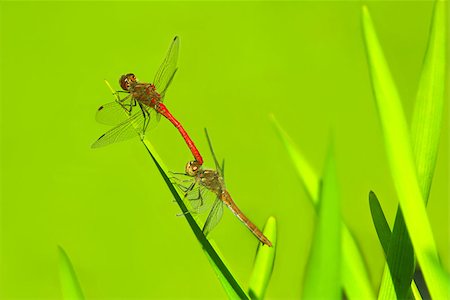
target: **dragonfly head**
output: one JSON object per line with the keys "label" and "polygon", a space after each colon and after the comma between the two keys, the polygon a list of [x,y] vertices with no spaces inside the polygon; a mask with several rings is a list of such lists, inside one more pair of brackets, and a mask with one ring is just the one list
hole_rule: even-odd
{"label": "dragonfly head", "polygon": [[136,83],[137,81],[137,80],[134,74],[130,73],[129,74],[123,75],[121,77],[119,81],[119,83],[122,89],[126,91],[128,91],[132,83]]}
{"label": "dragonfly head", "polygon": [[201,168],[201,166],[198,161],[194,160],[187,163],[185,169],[186,174],[190,176],[195,177],[200,170]]}

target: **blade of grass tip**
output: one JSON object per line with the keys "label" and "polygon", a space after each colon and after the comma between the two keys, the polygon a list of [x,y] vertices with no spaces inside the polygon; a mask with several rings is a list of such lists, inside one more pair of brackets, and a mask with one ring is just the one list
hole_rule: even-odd
{"label": "blade of grass tip", "polygon": [[[342,282],[346,295],[350,299],[374,299],[375,297],[361,253],[353,236],[350,232],[345,223],[342,226]],[[308,194],[310,200],[315,208],[316,212],[318,211],[318,204],[319,178],[308,163],[304,156],[294,144],[292,140],[278,122],[273,114],[270,117],[275,129],[292,160],[296,169],[298,175]]]}
{"label": "blade of grass tip", "polygon": [[[390,290],[386,290],[379,294],[388,299],[400,299],[411,298],[410,284],[417,289],[415,282],[411,283],[411,277],[414,272],[414,255],[410,241],[407,232],[402,234],[397,233],[395,234],[401,238],[395,240],[391,238],[392,234],[383,212],[381,206],[375,193],[371,191],[369,194],[369,203],[373,220],[379,239],[384,251],[390,272],[387,272],[390,276],[384,280],[382,287]],[[396,219],[396,224],[400,224],[398,218],[402,218],[402,214],[397,214]],[[390,273],[396,274],[393,281]],[[392,252],[399,253],[398,255],[392,255]],[[403,253],[398,252],[403,247]],[[398,225],[394,231],[399,229]]]}
{"label": "blade of grass tip", "polygon": [[304,285],[303,294],[303,299],[337,299],[341,298],[340,262],[341,260],[341,226],[340,203],[337,177],[333,147],[331,146],[328,153],[323,178],[323,184],[320,197],[319,208],[315,231],[312,244],[311,251],[307,266]]}
{"label": "blade of grass tip", "polygon": [[435,3],[428,44],[420,79],[413,115],[411,127],[411,136],[420,186],[425,199],[427,201],[434,172],[442,126],[442,119],[444,111],[446,74],[447,66],[446,54],[447,40],[447,9],[446,5],[447,1],[436,1]]}
{"label": "blade of grass tip", "polygon": [[167,175],[168,171],[167,167],[164,164],[150,142],[142,138],[142,142],[152,159],[175,199],[177,203],[180,207],[188,223],[204,250],[215,271],[220,273],[219,279],[230,298],[249,299],[249,297],[241,287],[240,285],[231,273],[216,251],[204,235],[201,229],[198,225],[195,220],[189,212],[178,192],[173,185]]}
{"label": "blade of grass tip", "polygon": [[375,228],[381,244],[385,254],[387,257],[391,235],[391,231],[388,223],[386,219],[383,211],[376,195],[373,191],[370,191],[369,196],[369,204],[372,217]]}
{"label": "blade of grass tip", "polygon": [[422,298],[420,293],[416,285],[417,284],[413,284],[412,286],[411,284],[412,296],[413,294],[413,299],[417,300],[421,300]]}
{"label": "blade of grass tip", "polygon": [[305,188],[309,195],[311,200],[316,204],[318,200],[319,186],[319,179],[317,174],[315,173],[305,157],[301,152],[296,149],[292,140],[288,134],[284,130],[278,122],[272,113],[270,116],[272,123],[275,127],[276,131],[281,139],[292,160],[298,174]]}
{"label": "blade of grass tip", "polygon": [[60,283],[63,296],[63,299],[68,300],[81,300],[85,299],[80,285],[76,275],[76,273],[69,258],[67,254],[61,246],[58,246],[59,265],[59,269]]}
{"label": "blade of grass tip", "polygon": [[249,285],[249,289],[248,293],[251,299],[263,299],[273,270],[274,262],[276,254],[277,242],[277,230],[276,219],[272,216],[267,220],[263,230],[264,235],[272,242],[272,247],[267,247],[260,244],[257,251],[251,276],[250,277]]}
{"label": "blade of grass tip", "polygon": [[434,260],[438,261],[438,257],[432,231],[426,212],[425,206],[419,186],[411,147],[409,134],[399,96],[382,51],[367,7],[363,5],[362,12],[363,29],[373,89],[378,109],[378,113],[383,133],[388,160],[391,169],[401,208],[409,234],[426,281],[432,297],[436,299],[443,299],[446,295],[445,289],[437,284],[434,279],[436,275],[425,257],[425,253],[431,253]]}
{"label": "blade of grass tip", "polygon": [[445,93],[447,62],[447,45],[448,41],[447,26],[447,16],[448,12],[447,1],[435,1],[434,5],[429,37],[415,104],[411,127],[411,137],[419,183],[426,205],[429,198],[431,184],[435,168],[440,137],[442,126],[442,119],[444,111]]}

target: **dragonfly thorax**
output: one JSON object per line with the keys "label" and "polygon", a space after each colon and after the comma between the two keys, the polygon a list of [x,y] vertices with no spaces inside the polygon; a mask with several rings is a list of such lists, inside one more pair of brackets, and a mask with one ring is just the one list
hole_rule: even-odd
{"label": "dragonfly thorax", "polygon": [[225,189],[223,178],[221,177],[217,171],[211,169],[207,169],[203,170],[203,169],[196,175],[196,180],[202,185],[217,195],[220,195]]}

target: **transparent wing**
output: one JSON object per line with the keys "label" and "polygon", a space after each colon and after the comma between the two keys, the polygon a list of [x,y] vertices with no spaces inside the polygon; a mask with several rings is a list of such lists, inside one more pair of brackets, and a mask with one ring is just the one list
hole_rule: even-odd
{"label": "transparent wing", "polygon": [[177,64],[179,48],[179,38],[176,36],[173,41],[165,58],[159,69],[156,74],[154,80],[154,84],[157,90],[160,94],[162,98],[163,98],[168,87],[172,81],[174,77],[177,70]]}
{"label": "transparent wing", "polygon": [[223,178],[224,175],[224,160],[222,167],[219,164],[215,154],[214,151],[209,135],[207,130],[206,128],[204,129],[207,140],[211,153],[212,154],[216,169]]}
{"label": "transparent wing", "polygon": [[143,135],[149,116],[146,116],[140,109],[130,117],[102,135],[97,141],[92,144],[91,148],[97,148],[106,146],[110,144],[118,142],[127,140],[131,138]]}
{"label": "transparent wing", "polygon": [[197,184],[186,196],[185,198],[189,200],[190,206],[194,213],[200,214],[210,210],[213,204],[213,200],[215,199],[215,194],[210,191],[201,185]]}
{"label": "transparent wing", "polygon": [[216,199],[213,205],[209,214],[202,230],[206,237],[210,233],[214,227],[218,224],[222,217],[223,213],[223,203],[219,197],[216,197]]}
{"label": "transparent wing", "polygon": [[96,121],[103,124],[110,125],[116,125],[128,119],[133,114],[135,109],[140,110],[140,108],[136,105],[136,101],[127,99],[121,104],[115,101],[105,104],[99,107],[96,114]]}

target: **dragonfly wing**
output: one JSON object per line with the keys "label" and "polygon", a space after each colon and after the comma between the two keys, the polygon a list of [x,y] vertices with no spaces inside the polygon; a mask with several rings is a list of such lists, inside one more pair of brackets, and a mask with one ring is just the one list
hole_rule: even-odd
{"label": "dragonfly wing", "polygon": [[127,140],[134,137],[144,134],[144,128],[148,121],[148,117],[144,117],[144,114],[141,110],[115,127],[108,131],[100,137],[97,141],[92,144],[91,148],[97,148],[106,146],[110,144],[118,142]]}
{"label": "dragonfly wing", "polygon": [[213,201],[215,194],[210,191],[201,185],[195,182],[195,179],[190,177],[187,179],[183,179],[179,178],[173,183],[185,194],[184,199],[189,201],[185,201],[188,207],[190,212],[196,214],[200,214],[208,210],[212,207]]}
{"label": "dragonfly wing", "polygon": [[204,129],[207,140],[211,153],[212,154],[216,169],[222,177],[224,176],[223,173],[224,169],[224,160],[222,167],[219,164],[214,151],[209,135],[207,130],[206,128]]}
{"label": "dragonfly wing", "polygon": [[128,119],[136,110],[141,110],[136,105],[135,101],[130,99],[129,101],[125,101],[121,104],[115,101],[103,105],[99,107],[96,114],[96,118],[97,122],[108,125],[116,125]]}
{"label": "dragonfly wing", "polygon": [[176,36],[173,41],[165,58],[154,78],[154,84],[157,90],[163,97],[168,87],[172,81],[177,70],[177,64],[179,48],[179,38]]}
{"label": "dragonfly wing", "polygon": [[223,213],[223,203],[219,197],[216,197],[216,199],[213,205],[209,214],[202,230],[205,236],[207,236],[217,224],[218,224],[222,217]]}

